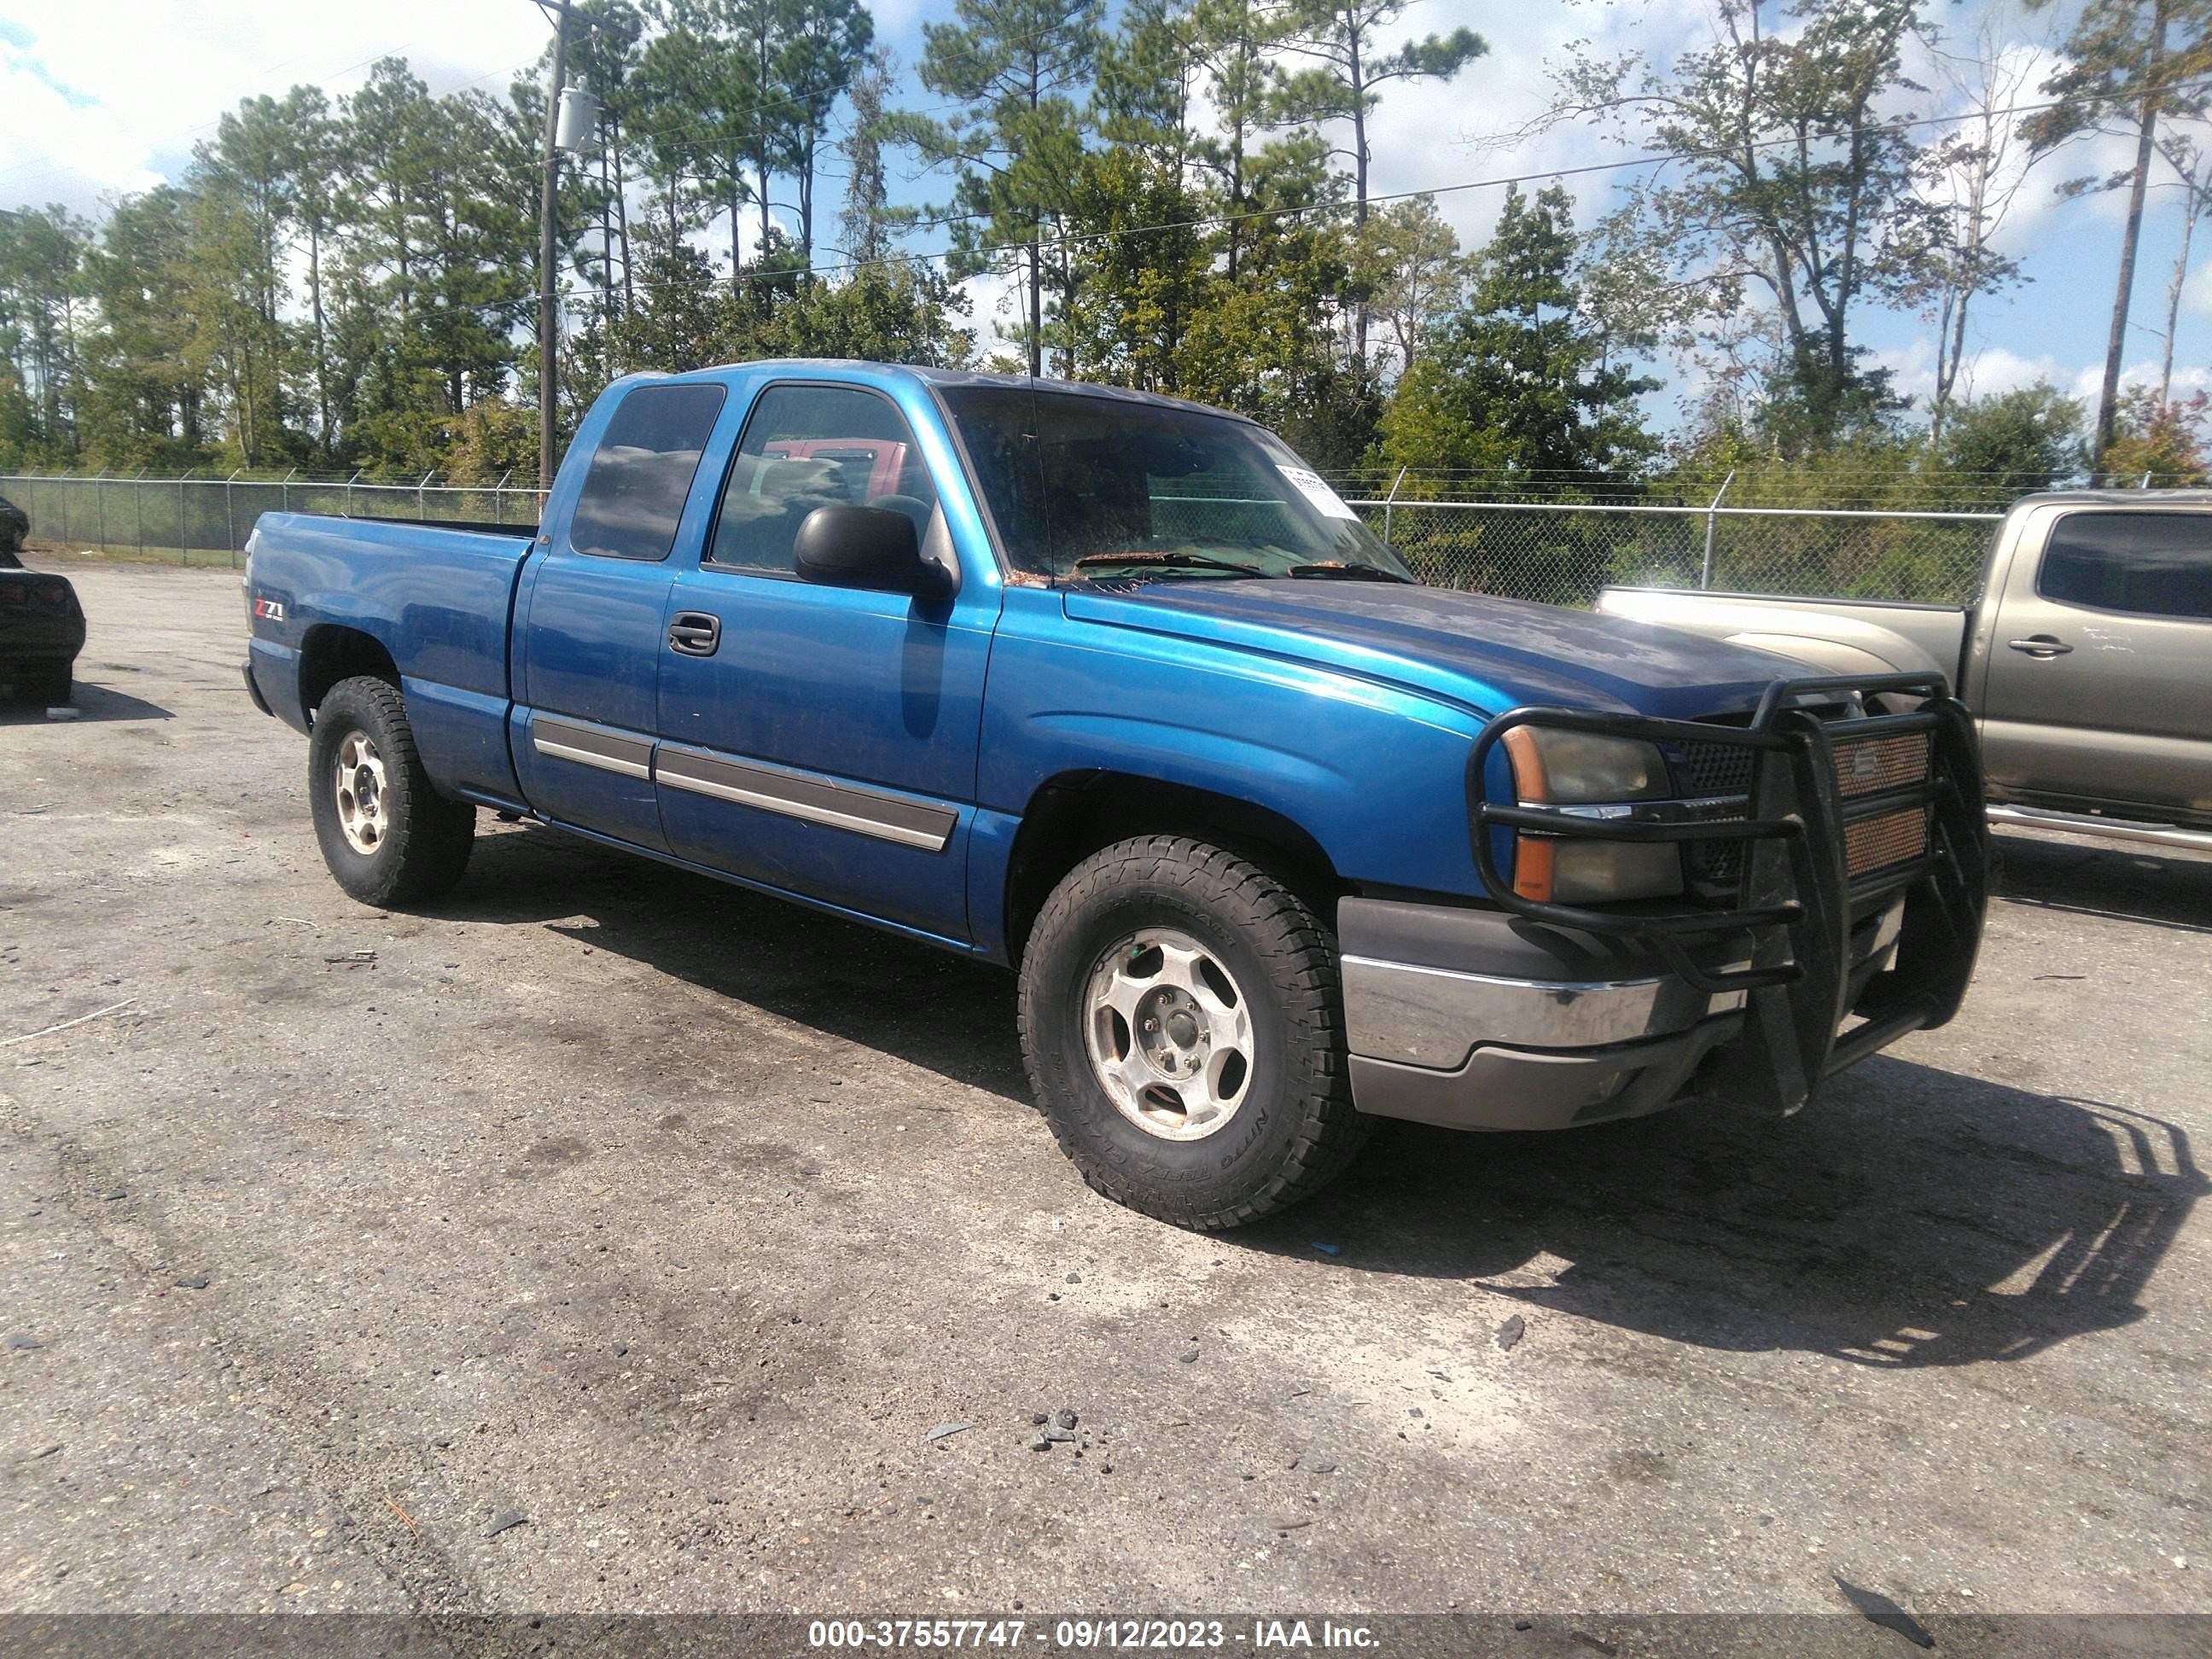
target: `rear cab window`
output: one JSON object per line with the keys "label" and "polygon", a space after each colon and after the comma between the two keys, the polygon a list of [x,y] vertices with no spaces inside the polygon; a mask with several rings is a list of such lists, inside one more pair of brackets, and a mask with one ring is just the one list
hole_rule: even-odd
{"label": "rear cab window", "polygon": [[2038,575],[2037,592],[2045,600],[2092,610],[2194,621],[2212,620],[2212,522],[2202,513],[2098,511],[2069,514],[2051,531]]}
{"label": "rear cab window", "polygon": [[576,552],[596,556],[647,562],[663,561],[671,552],[693,478],[726,398],[726,389],[717,383],[638,386],[623,396],[592,456],[572,521],[568,540]]}

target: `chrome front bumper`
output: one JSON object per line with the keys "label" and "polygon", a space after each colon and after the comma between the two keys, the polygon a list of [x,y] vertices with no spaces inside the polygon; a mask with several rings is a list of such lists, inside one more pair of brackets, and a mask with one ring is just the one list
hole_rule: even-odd
{"label": "chrome front bumper", "polygon": [[[1747,992],[1706,993],[1692,988],[1656,957],[1520,921],[1497,911],[1348,898],[1339,908],[1341,965],[1355,1104],[1368,1113],[1468,1129],[1554,1129],[1640,1115],[1671,1103],[1708,1053],[1741,1033]],[[1854,977],[1863,982],[1890,961],[1904,915],[1902,899],[1854,931]],[[1734,966],[1738,959],[1724,948],[1711,966]]]}

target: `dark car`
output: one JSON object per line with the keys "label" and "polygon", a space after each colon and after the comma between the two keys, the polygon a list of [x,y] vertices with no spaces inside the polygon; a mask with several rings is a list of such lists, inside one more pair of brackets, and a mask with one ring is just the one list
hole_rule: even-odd
{"label": "dark car", "polygon": [[11,502],[0,496],[0,684],[8,684],[18,699],[52,706],[69,702],[74,662],[87,635],[84,617],[71,584],[65,578],[24,569],[19,556],[28,526],[27,516]]}

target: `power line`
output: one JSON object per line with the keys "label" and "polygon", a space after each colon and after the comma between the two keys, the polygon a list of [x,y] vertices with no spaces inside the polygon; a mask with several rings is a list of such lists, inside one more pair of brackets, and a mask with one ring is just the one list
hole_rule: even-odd
{"label": "power line", "polygon": [[[1551,168],[1368,196],[1370,205],[1621,171],[1635,167],[1734,156],[1745,148],[1760,149],[1795,147],[1798,141],[1792,136],[1735,147],[1683,153],[1657,152],[1573,167]],[[1064,250],[1118,239],[1176,230],[1222,227],[1233,223],[1340,211],[1336,203],[1312,203],[1297,206],[1205,216],[1066,236],[1037,236],[1035,241]],[[873,259],[780,269],[760,269],[685,279],[640,280],[634,286],[647,289],[696,288],[738,281],[784,281],[800,276],[838,276],[870,268],[947,260],[959,249],[889,254]],[[1889,125],[1902,130],[1944,125],[1996,116],[2027,115],[2061,106],[2069,100],[2053,99],[2037,103],[1917,118]],[[998,216],[991,211],[978,210],[908,221],[902,229],[931,228]],[[1033,238],[981,246],[966,252],[979,258],[1027,250]],[[2177,82],[2168,92],[2212,86],[2212,76]]]}

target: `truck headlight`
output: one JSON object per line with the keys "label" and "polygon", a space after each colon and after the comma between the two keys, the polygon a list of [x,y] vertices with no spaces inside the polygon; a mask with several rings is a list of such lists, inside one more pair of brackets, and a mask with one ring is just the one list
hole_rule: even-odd
{"label": "truck headlight", "polygon": [[[1515,726],[1503,737],[1520,804],[1562,809],[1577,817],[1627,817],[1636,802],[1666,799],[1673,791],[1661,753],[1649,743],[1555,727]],[[1514,878],[1515,893],[1531,901],[1565,903],[1603,902],[1677,895],[1683,890],[1681,860],[1675,844],[1550,836],[1524,830],[1516,835]]]}

